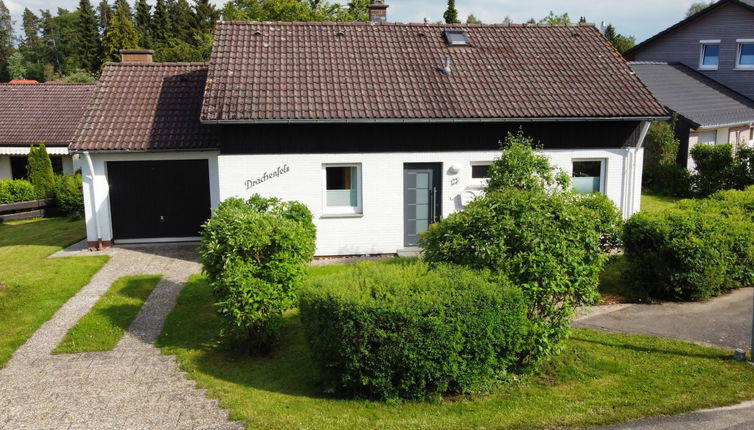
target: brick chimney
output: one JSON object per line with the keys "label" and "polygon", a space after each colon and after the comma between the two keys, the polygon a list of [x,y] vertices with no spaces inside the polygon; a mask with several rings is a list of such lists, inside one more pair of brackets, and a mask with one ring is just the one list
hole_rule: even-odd
{"label": "brick chimney", "polygon": [[370,0],[370,3],[368,7],[369,11],[370,22],[377,23],[382,22],[386,22],[387,18],[387,13],[386,11],[389,5],[385,4],[385,0]]}
{"label": "brick chimney", "polygon": [[126,63],[153,63],[153,58],[154,50],[142,49],[125,49],[120,51],[121,57],[121,62]]}

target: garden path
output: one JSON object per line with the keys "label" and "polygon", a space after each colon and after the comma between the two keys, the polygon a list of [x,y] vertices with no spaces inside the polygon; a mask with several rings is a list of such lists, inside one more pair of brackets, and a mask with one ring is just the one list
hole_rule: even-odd
{"label": "garden path", "polygon": [[[165,317],[173,307],[178,294],[189,276],[200,271],[194,244],[151,245],[120,247],[105,251],[111,257],[108,263],[16,352],[5,368],[0,371],[0,429],[80,429],[164,429],[168,428],[243,429],[243,423],[230,421],[226,410],[220,408],[217,401],[207,398],[204,390],[197,389],[194,382],[187,379],[173,356],[165,356],[153,345],[161,331]],[[50,354],[72,326],[87,313],[102,294],[121,276],[162,273],[163,277],[114,351],[55,355]],[[51,257],[65,257],[91,254],[80,246],[57,253]]]}

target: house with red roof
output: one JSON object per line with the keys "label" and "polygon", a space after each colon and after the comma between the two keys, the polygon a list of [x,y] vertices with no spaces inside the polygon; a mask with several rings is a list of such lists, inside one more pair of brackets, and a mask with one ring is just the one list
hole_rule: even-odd
{"label": "house with red roof", "polygon": [[318,230],[317,256],[391,254],[417,247],[419,234],[443,217],[460,210],[484,189],[487,166],[499,155],[501,139],[520,130],[535,139],[554,163],[573,176],[577,190],[607,194],[627,217],[639,210],[643,143],[650,121],[669,117],[666,111],[595,26],[401,24],[388,22],[384,1],[372,0],[370,23],[292,22],[218,22],[210,64],[150,63],[149,53],[128,53],[128,61],[107,64],[70,148],[82,157],[88,242],[93,248],[119,243],[195,240],[202,224],[223,199],[258,194],[303,202],[312,210]]}
{"label": "house with red roof", "polygon": [[26,177],[26,161],[30,146],[45,142],[55,172],[71,174],[78,170],[78,157],[70,153],[68,148],[81,121],[94,89],[94,84],[58,84],[10,83],[0,85],[0,152],[0,179],[18,179]]}

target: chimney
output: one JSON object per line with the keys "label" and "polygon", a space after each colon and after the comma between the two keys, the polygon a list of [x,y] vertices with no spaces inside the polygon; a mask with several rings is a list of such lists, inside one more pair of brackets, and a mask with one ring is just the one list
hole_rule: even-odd
{"label": "chimney", "polygon": [[370,22],[375,23],[386,22],[387,18],[387,13],[386,11],[389,5],[385,4],[385,0],[370,0],[370,3],[368,7],[369,11]]}
{"label": "chimney", "polygon": [[121,62],[126,63],[153,63],[153,58],[154,50],[142,49],[125,49],[120,51],[121,57]]}

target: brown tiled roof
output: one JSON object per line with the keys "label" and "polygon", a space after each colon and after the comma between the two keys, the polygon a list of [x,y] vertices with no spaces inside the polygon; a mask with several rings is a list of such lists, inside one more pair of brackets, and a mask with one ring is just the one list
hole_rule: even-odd
{"label": "brown tiled roof", "polygon": [[41,142],[50,147],[69,145],[81,120],[94,88],[94,84],[0,84],[0,146],[27,146]]}
{"label": "brown tiled roof", "polygon": [[[383,120],[561,118],[653,117],[666,115],[665,110],[594,26],[467,25],[419,24],[222,22],[217,27],[201,119],[207,121]],[[466,30],[471,47],[447,47],[442,31],[449,28]],[[450,55],[452,72],[447,76],[441,72],[446,54]]]}
{"label": "brown tiled roof", "polygon": [[211,126],[202,125],[199,119],[208,66],[203,63],[108,63],[104,70],[71,148],[75,150],[186,150],[217,148],[217,143]]}

